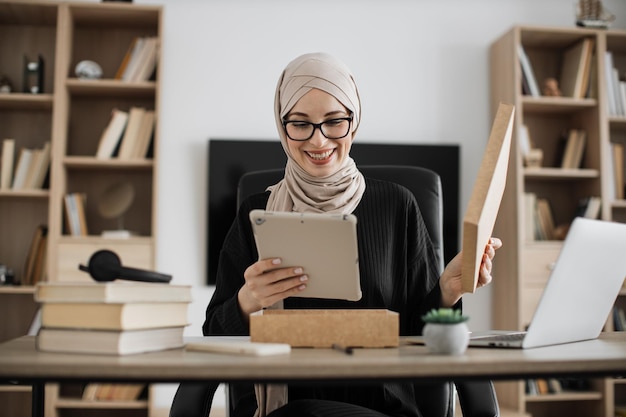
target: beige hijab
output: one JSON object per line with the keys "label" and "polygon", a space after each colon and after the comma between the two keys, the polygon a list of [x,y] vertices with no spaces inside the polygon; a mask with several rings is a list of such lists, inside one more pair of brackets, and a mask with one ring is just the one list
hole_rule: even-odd
{"label": "beige hijab", "polygon": [[360,100],[357,88],[349,69],[340,61],[330,55],[323,53],[313,53],[300,56],[287,65],[280,78],[275,93],[275,116],[282,146],[288,158],[285,170],[285,178],[278,183],[268,188],[271,192],[266,209],[272,211],[319,212],[347,214],[353,212],[360,201],[365,189],[365,182],[351,157],[346,158],[339,170],[327,177],[319,178],[312,176],[296,163],[289,151],[287,144],[288,139],[281,122],[301,97],[314,88],[327,92],[333,96],[353,113],[353,133],[359,127],[361,112]]}
{"label": "beige hijab", "polygon": [[[282,123],[283,119],[302,96],[315,87],[332,95],[353,113],[353,133],[358,128],[361,114],[360,100],[357,88],[351,73],[344,64],[328,54],[320,53],[304,54],[292,61],[283,72],[277,86],[275,98],[275,116],[282,146],[288,157],[283,180],[267,189],[271,191],[266,209],[272,211],[323,212],[347,214],[353,212],[360,201],[365,189],[365,181],[352,159],[348,157],[337,172],[323,178],[313,177],[297,164],[290,153],[287,144],[287,139]],[[254,417],[263,417],[287,403],[287,386],[283,384],[254,384],[258,407]],[[269,308],[279,309],[283,307],[283,302],[278,302]]]}

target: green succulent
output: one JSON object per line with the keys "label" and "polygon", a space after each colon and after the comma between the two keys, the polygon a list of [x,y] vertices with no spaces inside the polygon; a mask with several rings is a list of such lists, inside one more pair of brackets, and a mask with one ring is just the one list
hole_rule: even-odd
{"label": "green succulent", "polygon": [[423,321],[427,323],[431,323],[452,324],[459,323],[467,321],[469,317],[461,313],[461,310],[448,308],[431,309],[426,315],[422,316]]}

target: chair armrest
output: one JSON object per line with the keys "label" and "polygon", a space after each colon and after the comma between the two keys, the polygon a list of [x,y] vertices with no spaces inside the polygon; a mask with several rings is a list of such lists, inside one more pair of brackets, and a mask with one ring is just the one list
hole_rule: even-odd
{"label": "chair armrest", "polygon": [[499,407],[494,387],[492,381],[455,381],[455,383],[463,416],[472,417],[498,417],[500,413]]}
{"label": "chair armrest", "polygon": [[211,407],[214,395],[220,383],[181,383],[178,388],[174,397],[170,410],[169,417],[208,417]]}

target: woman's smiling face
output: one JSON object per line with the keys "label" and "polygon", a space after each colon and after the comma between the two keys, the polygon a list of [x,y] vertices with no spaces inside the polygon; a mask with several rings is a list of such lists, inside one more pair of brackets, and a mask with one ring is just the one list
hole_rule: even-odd
{"label": "woman's smiling face", "polygon": [[[288,148],[294,161],[310,175],[321,178],[329,176],[338,171],[348,157],[353,138],[352,123],[349,132],[345,137],[338,139],[329,139],[324,136],[319,128],[315,129],[312,137],[305,141],[295,141],[287,138]],[[319,89],[313,89],[301,97],[287,115],[284,121],[301,121],[313,123],[322,123],[333,119],[349,117],[351,113],[333,96]]]}

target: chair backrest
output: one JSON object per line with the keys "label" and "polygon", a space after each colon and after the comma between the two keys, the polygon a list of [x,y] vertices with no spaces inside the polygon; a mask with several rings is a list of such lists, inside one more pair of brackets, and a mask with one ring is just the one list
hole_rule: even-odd
{"label": "chair backrest", "polygon": [[[364,176],[375,179],[390,181],[404,186],[414,194],[423,217],[431,239],[438,253],[440,270],[443,270],[443,201],[441,181],[438,174],[426,168],[412,166],[370,165],[358,167]],[[248,172],[240,177],[237,193],[237,208],[248,195],[262,192],[269,186],[275,184],[283,178],[285,169],[274,169]]]}

